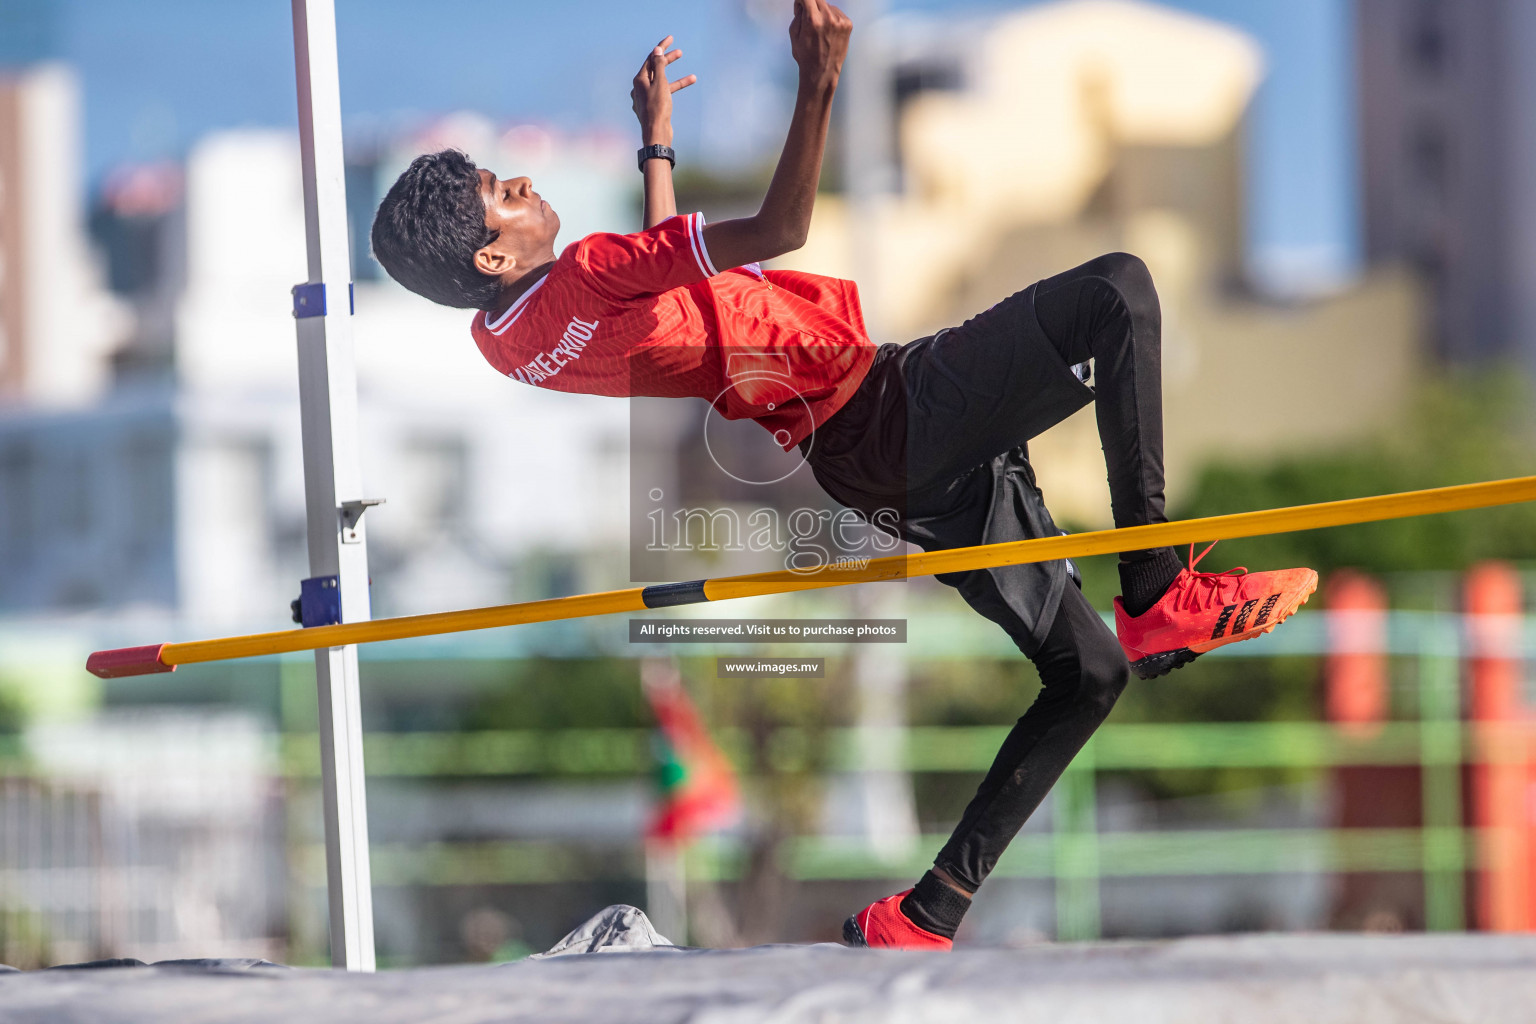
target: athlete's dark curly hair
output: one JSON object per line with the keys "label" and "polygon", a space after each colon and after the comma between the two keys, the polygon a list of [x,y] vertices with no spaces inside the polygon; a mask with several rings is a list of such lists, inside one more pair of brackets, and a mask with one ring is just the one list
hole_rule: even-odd
{"label": "athlete's dark curly hair", "polygon": [[490,309],[500,290],[498,279],[478,272],[473,263],[474,253],[498,237],[485,223],[485,209],[480,192],[481,181],[476,165],[464,153],[450,149],[416,158],[389,190],[378,208],[371,231],[372,253],[391,276],[408,289],[435,302],[459,308]]}

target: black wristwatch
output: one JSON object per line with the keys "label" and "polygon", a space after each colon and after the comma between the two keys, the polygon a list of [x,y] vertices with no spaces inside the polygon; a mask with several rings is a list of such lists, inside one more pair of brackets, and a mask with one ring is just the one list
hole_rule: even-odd
{"label": "black wristwatch", "polygon": [[653,144],[639,149],[637,154],[639,169],[643,172],[645,162],[650,159],[666,159],[674,168],[676,153],[671,147],[659,144]]}

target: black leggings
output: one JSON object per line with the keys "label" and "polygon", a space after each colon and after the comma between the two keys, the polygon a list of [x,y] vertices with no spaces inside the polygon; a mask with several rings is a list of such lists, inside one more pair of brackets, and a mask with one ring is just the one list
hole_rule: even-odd
{"label": "black leggings", "polygon": [[[1107,470],[1116,527],[1164,522],[1159,305],[1146,265],[1133,256],[1116,252],[1039,283],[950,330],[905,346],[886,346],[853,399],[804,447],[817,479],[835,499],[866,514],[892,500],[904,501],[900,534],[929,551],[1055,533],[1028,464],[1026,441],[1094,399]],[[1117,639],[1057,562],[941,575],[978,612],[1003,627],[1038,668],[1043,690],[1008,736],[936,863],[970,892],[979,887],[1018,831],[1113,706],[1130,675]],[[1092,359],[1095,388],[1090,394],[1066,368]]]}
{"label": "black leggings", "polygon": [[[1114,523],[1119,527],[1165,522],[1160,355],[1160,308],[1150,276],[1140,260],[1117,252],[1038,283],[1034,310],[1042,331],[1070,366],[1092,359],[1096,417],[1106,462]],[[1129,680],[1129,666],[1116,637],[1076,587],[1066,587],[1046,640],[1032,659],[1043,685],[1035,701],[1010,732],[935,864],[973,893],[1073,758],[1107,716]]]}
{"label": "black leggings", "polygon": [[1160,305],[1149,274],[1139,258],[1114,252],[1037,284],[1034,309],[1042,331],[1070,366],[1092,360],[1096,419],[1106,462],[1114,524],[1119,527],[1165,522],[1160,331]]}
{"label": "black leggings", "polygon": [[1035,701],[1010,731],[977,791],[934,863],[972,893],[994,868],[1000,856],[1079,751],[1110,712],[1129,679],[1129,665],[1115,637],[1076,586],[1066,588],[1044,645],[1033,659],[1043,686]]}

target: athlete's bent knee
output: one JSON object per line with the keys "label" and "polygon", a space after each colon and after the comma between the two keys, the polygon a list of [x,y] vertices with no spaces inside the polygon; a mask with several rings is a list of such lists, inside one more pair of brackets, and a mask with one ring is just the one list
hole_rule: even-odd
{"label": "athlete's bent knee", "polygon": [[1113,252],[1100,257],[1093,262],[1096,273],[1108,280],[1114,287],[1132,313],[1156,312],[1159,307],[1157,294],[1150,271],[1143,260],[1132,254],[1121,252]]}
{"label": "athlete's bent knee", "polygon": [[1128,662],[1116,642],[1112,650],[1106,645],[1094,645],[1080,652],[1079,697],[1083,704],[1096,710],[1101,718],[1107,717],[1129,681],[1130,671]]}

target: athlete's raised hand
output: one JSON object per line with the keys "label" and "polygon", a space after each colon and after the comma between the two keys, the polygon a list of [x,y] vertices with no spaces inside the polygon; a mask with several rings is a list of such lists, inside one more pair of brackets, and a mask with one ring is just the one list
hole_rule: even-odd
{"label": "athlete's raised hand", "polygon": [[789,30],[793,56],[800,69],[802,81],[823,85],[835,84],[846,56],[852,28],[851,19],[840,9],[824,0],[795,0],[793,19]]}
{"label": "athlete's raised hand", "polygon": [[759,211],[754,216],[716,222],[702,228],[703,240],[717,267],[736,267],[777,257],[802,247],[808,238],[835,91],[852,30],[851,21],[843,11],[824,0],[796,0],[790,34],[793,56],[801,71],[795,107],[783,150]]}
{"label": "athlete's raised hand", "polygon": [[631,96],[633,109],[640,123],[644,145],[660,144],[670,146],[673,136],[671,120],[673,93],[696,82],[694,74],[669,83],[666,68],[682,56],[681,49],[666,50],[673,41],[673,35],[667,35],[650,53],[634,79]]}

